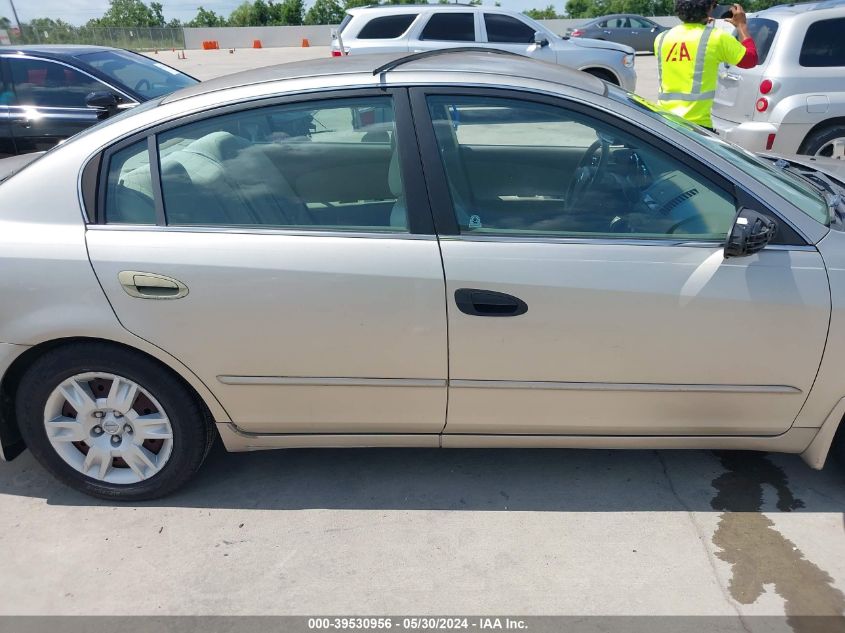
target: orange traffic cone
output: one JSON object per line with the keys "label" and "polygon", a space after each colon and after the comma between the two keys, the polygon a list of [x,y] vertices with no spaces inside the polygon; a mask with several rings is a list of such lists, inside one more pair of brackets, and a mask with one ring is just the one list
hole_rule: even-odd
{"label": "orange traffic cone", "polygon": [[262,47],[262,43],[260,39],[255,39],[253,42],[253,48],[256,49],[261,49]]}
{"label": "orange traffic cone", "polygon": [[306,38],[302,38],[301,43],[301,47],[310,47],[310,43],[308,39]]}

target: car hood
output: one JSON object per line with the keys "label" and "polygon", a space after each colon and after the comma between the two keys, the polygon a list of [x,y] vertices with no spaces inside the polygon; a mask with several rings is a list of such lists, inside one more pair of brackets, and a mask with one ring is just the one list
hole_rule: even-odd
{"label": "car hood", "polygon": [[816,170],[820,171],[833,178],[841,182],[845,185],[845,160],[836,159],[803,155],[773,154],[775,153],[763,153],[762,156],[777,159],[782,159]]}
{"label": "car hood", "polygon": [[36,152],[0,159],[0,182],[4,181],[13,175],[21,169],[43,155],[46,152]]}
{"label": "car hood", "polygon": [[585,48],[602,49],[617,51],[629,54],[633,54],[635,53],[634,49],[626,45],[621,44],[604,40],[600,40],[588,38],[570,38],[568,41],[573,43],[577,46]]}

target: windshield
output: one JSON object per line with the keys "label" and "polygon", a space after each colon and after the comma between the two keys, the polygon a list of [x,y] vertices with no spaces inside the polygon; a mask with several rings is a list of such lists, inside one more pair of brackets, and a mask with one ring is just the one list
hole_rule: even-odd
{"label": "windshield", "polygon": [[120,50],[107,50],[93,53],[79,54],[77,58],[140,95],[146,100],[166,95],[178,89],[196,84],[198,81],[177,70],[138,54]]}
{"label": "windshield", "polygon": [[638,96],[609,85],[608,96],[614,100],[632,105],[638,108],[676,130],[692,141],[717,154],[791,203],[817,222],[829,227],[830,217],[828,204],[822,195],[815,189],[804,181],[776,167],[753,154],[706,131],[673,114],[660,110],[657,106]]}

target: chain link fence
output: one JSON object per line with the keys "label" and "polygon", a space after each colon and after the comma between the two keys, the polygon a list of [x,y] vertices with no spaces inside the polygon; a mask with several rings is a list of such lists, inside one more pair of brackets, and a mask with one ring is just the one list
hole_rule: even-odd
{"label": "chain link fence", "polygon": [[155,27],[90,27],[38,28],[26,25],[21,31],[13,30],[9,33],[12,44],[82,44],[108,46],[133,50],[148,50],[178,48],[184,48],[185,44],[183,28]]}

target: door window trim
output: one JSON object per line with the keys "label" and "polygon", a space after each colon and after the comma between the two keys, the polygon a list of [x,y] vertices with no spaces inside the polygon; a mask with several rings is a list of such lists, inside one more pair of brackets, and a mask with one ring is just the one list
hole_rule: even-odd
{"label": "door window trim", "polygon": [[[434,223],[425,184],[407,88],[359,88],[324,91],[317,90],[256,99],[220,106],[160,123],[125,137],[100,151],[88,162],[102,158],[96,183],[96,207],[92,213],[86,209],[91,225],[103,228],[123,229],[133,227],[137,230],[150,229],[196,232],[202,231],[302,235],[318,234],[350,237],[375,236],[398,239],[420,236],[435,236]],[[172,226],[167,224],[160,179],[160,167],[157,138],[160,133],[194,123],[234,113],[281,105],[387,96],[392,98],[401,174],[408,214],[408,232],[349,231],[325,229],[315,225],[314,229],[300,227],[292,228],[208,226]],[[114,154],[142,140],[146,140],[151,173],[157,224],[136,225],[128,224],[106,224],[105,201],[110,160]],[[86,201],[94,197],[87,195],[83,186],[83,197]]]}
{"label": "door window trim", "polygon": [[[411,105],[416,124],[423,169],[428,185],[431,207],[438,236],[448,239],[475,239],[480,238],[461,233],[454,210],[447,178],[427,103],[427,96],[468,97],[485,97],[532,102],[556,107],[589,117],[594,120],[619,129],[646,145],[677,159],[682,150],[631,122],[591,105],[563,96],[550,95],[525,89],[437,86],[422,86],[409,88]],[[802,247],[809,245],[780,214],[691,154],[684,153],[682,163],[693,173],[734,199],[738,209],[744,205],[753,202],[758,210],[776,219],[780,226],[786,229],[787,244],[779,244],[783,237],[779,232],[777,245]],[[504,233],[500,236],[486,235],[484,241],[498,241],[565,242],[570,243],[681,246],[688,245],[713,246],[724,241],[682,239],[622,238],[508,234]]]}

